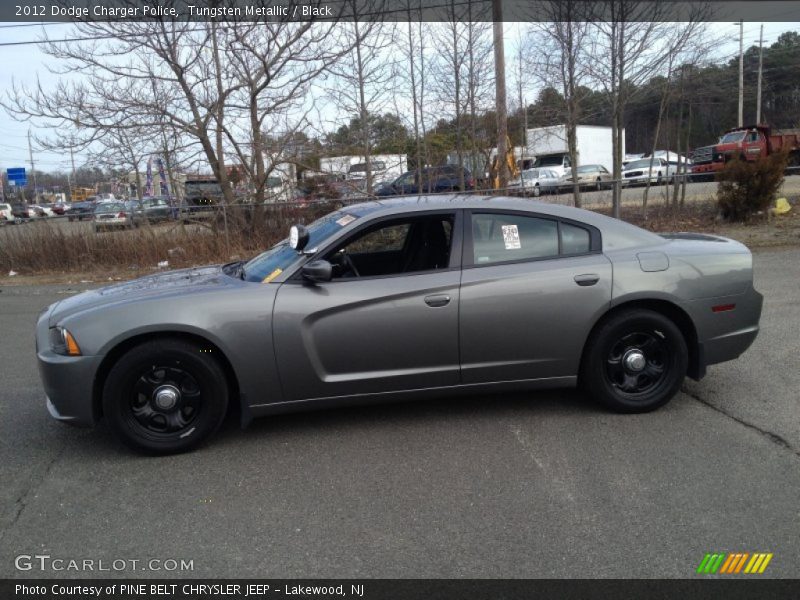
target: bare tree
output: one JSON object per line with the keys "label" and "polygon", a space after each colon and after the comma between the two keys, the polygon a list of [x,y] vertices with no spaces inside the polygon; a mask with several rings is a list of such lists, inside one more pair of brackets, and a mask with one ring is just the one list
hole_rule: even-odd
{"label": "bare tree", "polygon": [[604,0],[595,4],[595,11],[600,10],[601,20],[593,21],[592,71],[596,82],[604,91],[608,100],[612,117],[613,187],[612,205],[613,215],[619,219],[621,192],[620,180],[623,156],[625,109],[642,85],[654,75],[662,71],[672,56],[681,49],[694,34],[703,18],[707,20],[710,14],[709,5],[691,4],[692,14],[682,26],[666,21],[670,9],[667,3],[658,3],[639,0]]}
{"label": "bare tree", "polygon": [[581,206],[580,188],[578,177],[577,127],[582,115],[582,106],[586,90],[584,86],[590,75],[591,56],[587,53],[592,13],[591,5],[585,2],[573,0],[550,0],[536,5],[540,17],[547,22],[537,22],[531,26],[535,41],[531,46],[537,48],[537,52],[530,54],[531,72],[536,73],[543,85],[557,86],[563,98],[563,114],[565,125],[567,146],[570,158],[573,187],[573,201],[576,208]]}
{"label": "bare tree", "polygon": [[392,54],[397,32],[396,24],[362,20],[357,16],[361,13],[375,14],[383,5],[383,0],[370,0],[366,3],[348,0],[354,17],[353,23],[339,23],[348,50],[331,68],[334,78],[334,84],[328,92],[339,109],[349,116],[357,115],[359,145],[366,167],[366,193],[372,195],[374,179],[371,161],[372,143],[371,118],[384,110],[396,92],[395,60]]}
{"label": "bare tree", "polygon": [[[422,181],[422,171],[426,161],[424,149],[425,144],[424,135],[424,107],[422,102],[423,90],[423,76],[425,69],[424,43],[414,19],[420,16],[419,4],[416,9],[412,9],[411,2],[407,0],[406,9],[407,21],[402,39],[398,35],[398,47],[408,69],[398,69],[398,74],[404,78],[411,95],[412,120],[410,124],[414,135],[416,180]],[[401,116],[407,112],[400,107],[398,94],[395,103],[395,112]]]}
{"label": "bare tree", "polygon": [[112,130],[122,128],[144,131],[159,131],[188,140],[203,153],[222,190],[225,202],[234,202],[233,190],[228,180],[229,155],[247,172],[258,199],[262,197],[268,168],[263,162],[262,130],[272,117],[287,123],[294,109],[300,123],[309,88],[314,78],[331,66],[344,52],[336,23],[284,21],[262,23],[212,22],[205,24],[170,21],[138,22],[82,22],[75,25],[78,42],[50,41],[43,50],[66,67],[54,73],[81,72],[82,79],[59,79],[52,90],[39,81],[33,89],[14,86],[2,104],[18,118],[42,119],[80,131],[83,143],[90,144]]}
{"label": "bare tree", "polygon": [[[683,74],[685,67],[698,62],[713,46],[716,41],[715,37],[709,38],[706,34],[706,28],[705,24],[697,22],[674,24],[681,35],[676,36],[672,52],[669,53],[664,69],[658,115],[653,138],[649,169],[652,170],[662,127],[666,112],[675,92],[674,86],[675,66],[679,64],[680,80],[680,93],[683,94]],[[643,217],[647,219],[647,212],[648,198],[651,182],[648,177],[643,194],[642,211]],[[669,199],[669,185],[678,181],[676,176],[673,180],[669,176],[669,164],[667,169],[665,197]],[[680,122],[678,128],[677,145],[677,173],[680,173]],[[667,130],[666,146],[668,164],[671,154],[669,139],[669,130]]]}

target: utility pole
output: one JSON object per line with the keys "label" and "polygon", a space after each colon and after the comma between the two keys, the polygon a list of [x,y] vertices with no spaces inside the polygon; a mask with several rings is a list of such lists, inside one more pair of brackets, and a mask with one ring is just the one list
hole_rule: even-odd
{"label": "utility pole", "polygon": [[71,180],[69,184],[69,188],[68,192],[70,201],[72,201],[72,187],[75,181],[75,172],[74,149],[74,138],[70,138],[70,147],[71,169],[72,167],[71,176]]}
{"label": "utility pole", "polygon": [[757,85],[757,100],[756,121],[756,125],[761,124],[762,93],[762,79],[763,57],[763,23],[760,28],[759,49],[759,63]]}
{"label": "utility pole", "polygon": [[507,186],[509,174],[506,160],[508,135],[507,122],[507,110],[505,76],[505,62],[503,32],[503,23],[502,0],[492,0],[494,50],[496,101],[497,135],[497,187],[504,190]]}
{"label": "utility pole", "polygon": [[28,141],[30,162],[34,185],[33,196],[33,200],[36,201],[37,197],[37,183],[35,167],[33,158],[31,142],[30,129],[28,131]]}
{"label": "utility pole", "polygon": [[743,87],[744,83],[743,47],[743,21],[739,21],[740,33],[740,45],[739,68],[739,93],[738,116],[738,126],[743,128],[743,109],[744,91]]}

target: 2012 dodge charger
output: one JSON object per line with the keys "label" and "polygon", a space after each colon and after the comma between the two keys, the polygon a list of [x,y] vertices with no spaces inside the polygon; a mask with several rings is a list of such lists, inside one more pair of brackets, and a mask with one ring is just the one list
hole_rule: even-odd
{"label": "2012 dodge charger", "polygon": [[673,398],[685,376],[701,379],[708,365],[734,359],[750,346],[757,334],[763,297],[753,288],[752,256],[744,245],[726,238],[697,234],[654,234],[623,222],[578,209],[509,198],[452,197],[409,197],[347,206],[308,225],[292,227],[290,237],[247,262],[169,272],[86,292],[49,306],[40,316],[36,331],[38,359],[49,411],[55,419],[90,426],[103,416],[121,439],[133,448],[150,453],[182,452],[213,435],[232,403],[240,405],[243,425],[253,417],[337,405],[428,397],[442,393],[492,392],[578,385],[616,412],[643,412],[655,409]]}

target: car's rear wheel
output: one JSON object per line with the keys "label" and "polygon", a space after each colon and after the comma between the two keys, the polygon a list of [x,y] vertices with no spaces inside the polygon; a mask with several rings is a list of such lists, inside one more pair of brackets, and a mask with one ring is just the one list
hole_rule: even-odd
{"label": "car's rear wheel", "polygon": [[208,349],[192,343],[175,339],[165,339],[144,343],[131,349],[118,360],[109,373],[103,389],[103,409],[110,426],[123,442],[133,449],[150,454],[168,454],[182,452],[192,449],[212,435],[223,421],[228,406],[228,390],[224,371]]}
{"label": "car's rear wheel", "polygon": [[590,339],[585,350],[580,377],[582,386],[590,395],[613,410],[628,413],[646,412],[654,410],[667,403],[678,391],[686,373],[688,363],[686,342],[680,330],[670,319],[654,311],[643,309],[632,309],[618,313],[599,326]]}

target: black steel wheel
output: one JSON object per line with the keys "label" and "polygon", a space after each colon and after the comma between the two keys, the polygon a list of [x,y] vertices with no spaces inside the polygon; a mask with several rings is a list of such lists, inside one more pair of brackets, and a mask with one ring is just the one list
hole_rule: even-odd
{"label": "black steel wheel", "polygon": [[686,342],[679,328],[667,317],[657,312],[644,309],[633,309],[620,312],[600,324],[589,340],[584,353],[580,377],[582,387],[595,398],[610,408],[620,412],[645,412],[653,410],[668,402],[678,391],[686,373],[688,363]]}
{"label": "black steel wheel", "polygon": [[153,454],[169,454],[190,450],[213,434],[222,422],[228,405],[228,388],[225,374],[211,351],[195,344],[175,339],[166,339],[143,343],[122,356],[109,372],[103,391],[103,410],[111,427],[124,443],[137,450]]}

